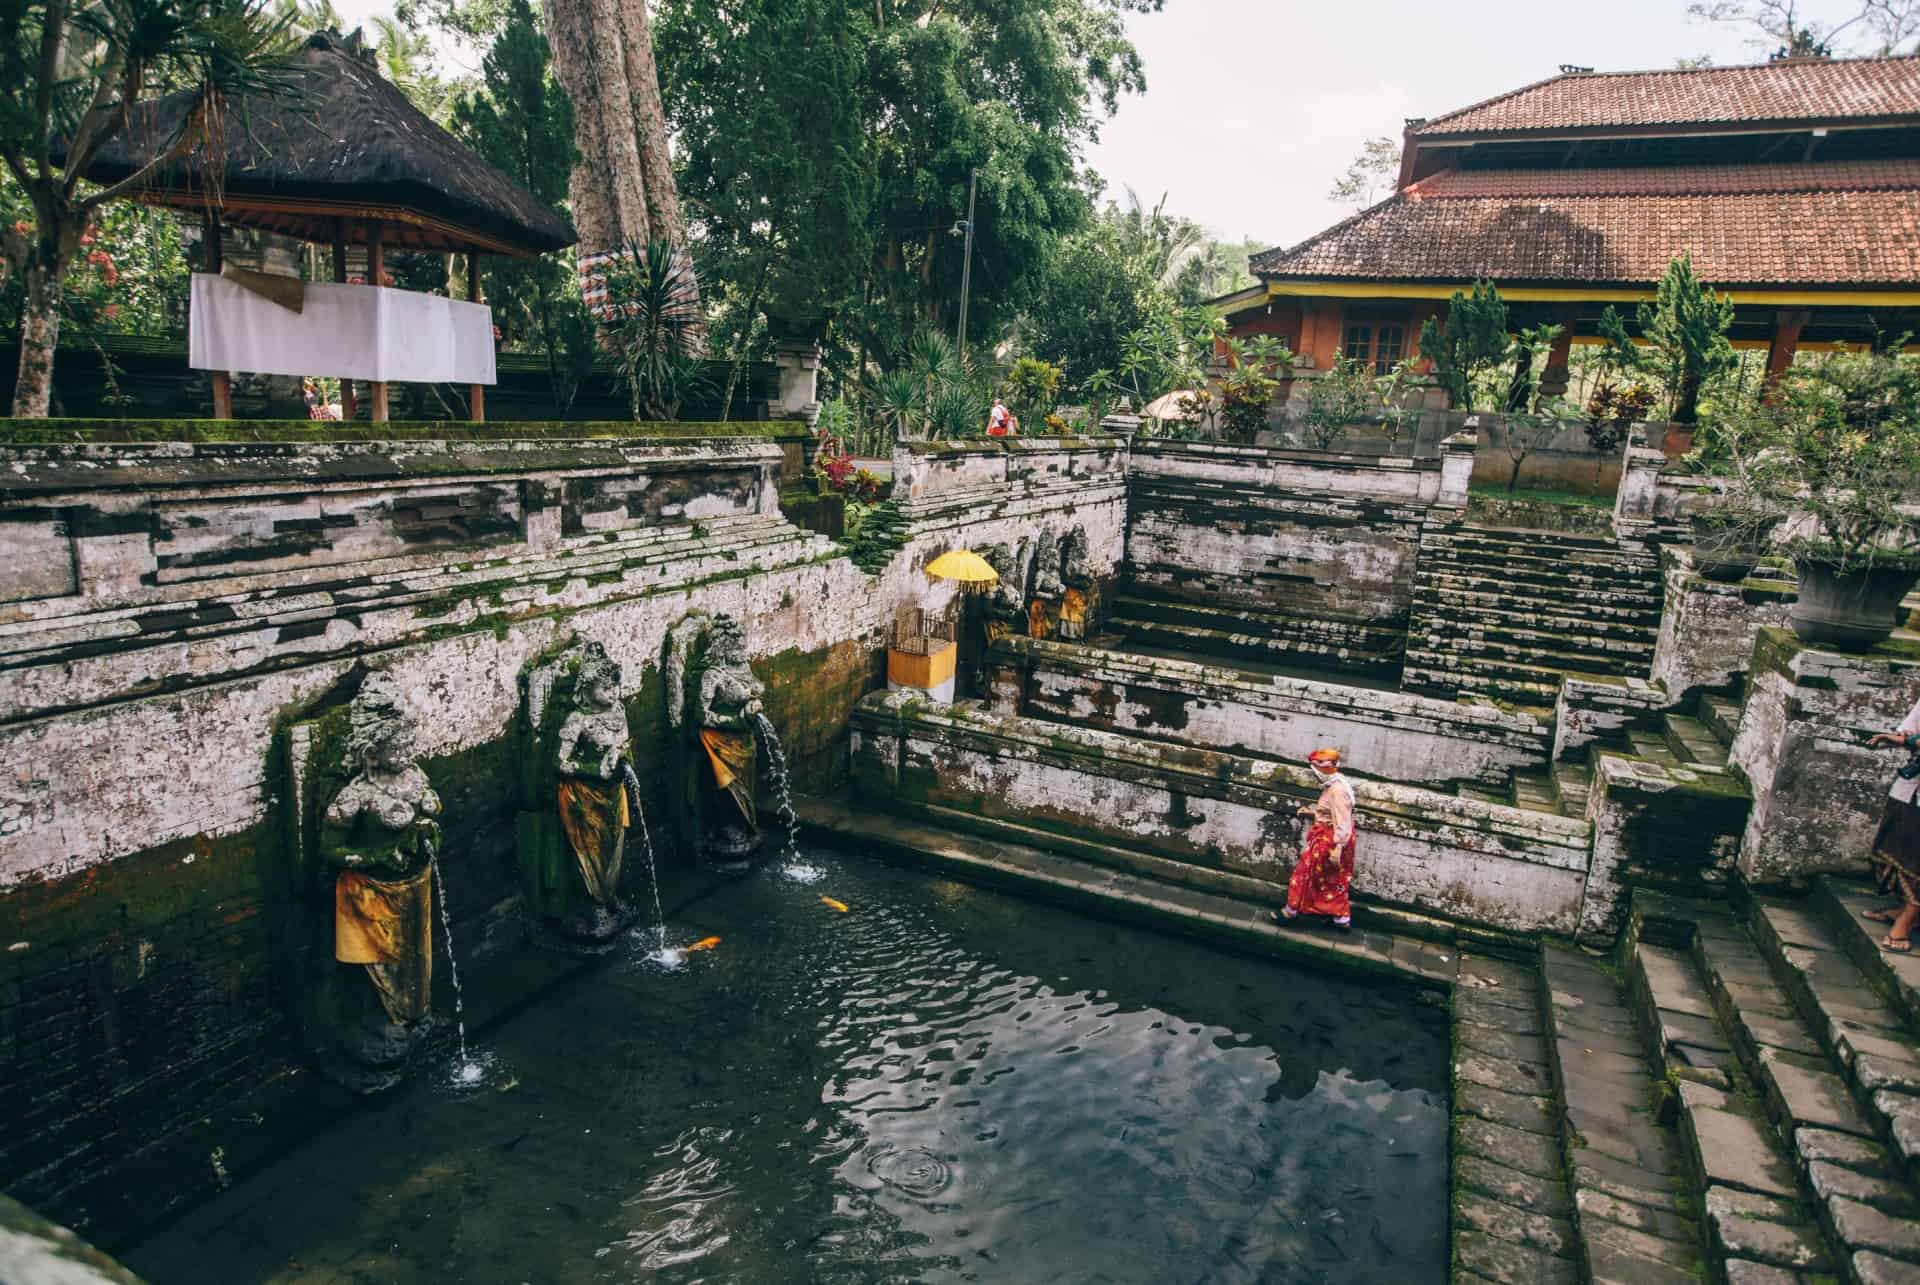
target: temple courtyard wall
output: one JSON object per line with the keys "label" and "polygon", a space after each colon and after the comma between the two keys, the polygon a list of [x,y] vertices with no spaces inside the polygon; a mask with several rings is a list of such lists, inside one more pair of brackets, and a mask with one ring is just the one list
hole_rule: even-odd
{"label": "temple courtyard wall", "polygon": [[521,939],[512,817],[520,805],[514,727],[525,665],[567,638],[599,642],[619,666],[644,797],[660,818],[667,727],[661,673],[667,630],[690,612],[738,618],[800,790],[827,792],[846,776],[849,710],[884,679],[884,647],[896,603],[943,604],[952,587],[930,585],[920,568],[950,546],[1078,535],[1095,580],[1111,581],[1122,557],[1125,453],[1117,442],[1022,440],[979,453],[968,477],[940,476],[877,512],[865,541],[850,550],[785,522],[776,501],[788,454],[753,425],[689,435],[315,443],[298,440],[229,442],[78,442],[0,447],[0,894],[0,1085],[20,1107],[0,1127],[0,1163],[16,1195],[56,1208],[126,1154],[298,1057],[288,1027],[282,941],[289,916],[313,913],[289,889],[283,728],[379,667],[399,678],[427,774],[445,804],[442,868],[462,954]]}

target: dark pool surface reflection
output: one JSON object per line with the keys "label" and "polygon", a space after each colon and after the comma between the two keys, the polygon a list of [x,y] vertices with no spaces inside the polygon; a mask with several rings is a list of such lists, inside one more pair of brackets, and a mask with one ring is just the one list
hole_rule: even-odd
{"label": "dark pool surface reflection", "polygon": [[645,946],[567,981],[484,1039],[496,1067],[486,1089],[462,1094],[424,1083],[338,1124],[126,1255],[154,1285],[190,1282],[1016,1281],[1431,1281],[1445,1278],[1447,1197],[1444,1021],[1410,994],[1284,967],[841,854],[811,853],[828,875],[804,887],[767,872],[708,892],[674,919],[673,940],[723,939],[670,972],[644,961]]}

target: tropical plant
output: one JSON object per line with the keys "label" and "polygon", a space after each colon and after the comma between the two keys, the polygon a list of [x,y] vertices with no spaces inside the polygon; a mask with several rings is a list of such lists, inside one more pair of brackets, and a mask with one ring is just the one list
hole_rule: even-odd
{"label": "tropical plant", "polygon": [[1329,199],[1356,209],[1364,209],[1372,205],[1383,195],[1392,191],[1400,170],[1402,155],[1401,144],[1388,136],[1378,136],[1365,141],[1361,151],[1348,168],[1334,183],[1328,194]]}
{"label": "tropical plant", "polygon": [[1539,394],[1533,368],[1537,355],[1550,352],[1554,342],[1565,329],[1562,325],[1547,323],[1521,328],[1514,337],[1508,354],[1512,369],[1505,396],[1505,408],[1511,412],[1523,412],[1532,408]]}
{"label": "tropical plant", "polygon": [[959,355],[954,342],[935,330],[923,329],[910,342],[907,362],[901,368],[881,373],[872,383],[872,398],[876,411],[897,440],[931,439],[974,435],[982,431],[988,399],[985,386],[970,360]]}
{"label": "tropical plant", "polygon": [[1920,489],[1920,358],[1888,351],[1830,353],[1823,360],[1792,366],[1780,378],[1769,401],[1726,416],[1717,429],[1738,489],[1757,508],[1793,504],[1809,513],[1813,524],[1792,541],[1796,557],[1818,560],[1841,572],[1920,563],[1920,518],[1912,506]]}
{"label": "tropical plant", "polygon": [[[76,6],[68,0],[15,0],[0,7],[0,159],[33,213],[29,223],[0,229],[0,249],[9,270],[24,280],[14,414],[36,416],[47,414],[65,279],[87,230],[104,205],[142,186],[161,168],[180,160],[227,128],[228,103],[236,94],[275,91],[277,69],[293,51],[286,21],[261,0],[129,0]],[[192,94],[194,104],[173,136],[153,139],[153,160],[125,179],[101,187],[83,187],[83,177],[106,142],[120,133],[151,96],[179,89]]]}
{"label": "tropical plant", "polygon": [[1435,376],[1447,392],[1450,408],[1475,410],[1475,395],[1485,376],[1506,362],[1510,349],[1507,306],[1491,281],[1475,281],[1470,293],[1456,290],[1451,296],[1444,325],[1431,316],[1424,321],[1419,338],[1419,354],[1432,363]]}
{"label": "tropical plant", "polygon": [[1331,450],[1350,428],[1366,416],[1374,387],[1367,362],[1337,355],[1329,368],[1309,384],[1306,409],[1303,420],[1308,439],[1317,450]]}
{"label": "tropical plant", "polygon": [[1658,395],[1642,381],[1624,385],[1620,382],[1642,371],[1643,359],[1628,334],[1625,323],[1613,305],[1606,306],[1599,317],[1598,332],[1602,341],[1590,362],[1591,386],[1585,406],[1586,430],[1590,447],[1599,454],[1609,455],[1618,447],[1631,423],[1644,420],[1651,411]]}
{"label": "tropical plant", "polygon": [[631,243],[623,254],[613,256],[606,267],[607,303],[604,331],[629,392],[632,418],[676,420],[681,403],[701,390],[707,379],[698,346],[699,305],[691,290],[691,271],[669,241],[655,240],[643,245]]}
{"label": "tropical plant", "polygon": [[1709,379],[1734,367],[1736,359],[1727,335],[1735,310],[1730,296],[1718,295],[1694,276],[1689,254],[1671,261],[1658,286],[1655,301],[1639,304],[1636,320],[1648,346],[1647,363],[1662,381],[1669,395],[1669,420],[1690,425],[1696,421],[1702,388]]}
{"label": "tropical plant", "polygon": [[1524,460],[1558,434],[1580,421],[1574,407],[1557,398],[1540,403],[1531,411],[1509,412],[1502,417],[1503,445],[1512,463],[1506,490],[1510,494],[1517,490]]}
{"label": "tropical plant", "polygon": [[1259,432],[1267,427],[1270,406],[1284,373],[1291,368],[1292,354],[1277,340],[1270,336],[1258,336],[1245,340],[1230,338],[1223,342],[1227,352],[1227,368],[1220,382],[1219,418],[1228,439],[1241,444],[1253,444]]}
{"label": "tropical plant", "polygon": [[1396,449],[1402,435],[1412,438],[1424,413],[1423,396],[1424,378],[1418,370],[1415,359],[1405,358],[1398,362],[1387,372],[1373,381],[1372,397],[1379,407],[1381,432],[1387,438],[1390,452]]}
{"label": "tropical plant", "polygon": [[1023,422],[1037,423],[1049,416],[1057,403],[1063,372],[1060,367],[1034,357],[1023,357],[1016,360],[1007,372],[1004,383],[1009,406]]}

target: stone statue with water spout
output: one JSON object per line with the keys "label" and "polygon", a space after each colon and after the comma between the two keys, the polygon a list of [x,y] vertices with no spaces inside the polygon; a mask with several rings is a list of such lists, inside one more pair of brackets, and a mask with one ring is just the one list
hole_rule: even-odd
{"label": "stone statue with water spout", "polygon": [[674,729],[682,767],[675,805],[683,842],[699,862],[730,867],[742,867],[761,849],[757,804],[758,735],[764,724],[762,709],[763,686],[748,666],[744,634],[737,620],[724,614],[713,617],[691,616],[670,632],[666,670],[669,720]]}
{"label": "stone statue with water spout", "polygon": [[631,734],[619,694],[623,673],[598,642],[574,643],[535,662],[523,677],[522,766],[525,807],[515,833],[530,908],[540,919],[549,945],[589,951],[607,950],[636,914],[620,893],[626,842],[641,810]]}
{"label": "stone statue with water spout", "polygon": [[441,800],[416,760],[414,729],[403,711],[400,688],[390,673],[376,672],[366,677],[348,705],[294,725],[289,740],[296,812],[295,857],[307,863],[316,898],[331,907],[328,942],[311,941],[302,954],[313,967],[299,1007],[323,1067],[336,1078],[365,1093],[397,1083],[409,1054],[431,1029],[432,918]]}

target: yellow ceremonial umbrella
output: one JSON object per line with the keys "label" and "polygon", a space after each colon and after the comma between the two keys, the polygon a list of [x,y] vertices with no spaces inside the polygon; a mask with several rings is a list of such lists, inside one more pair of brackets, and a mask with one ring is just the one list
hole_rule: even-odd
{"label": "yellow ceremonial umbrella", "polygon": [[956,581],[962,592],[978,593],[990,590],[998,581],[998,575],[991,565],[978,555],[966,549],[954,549],[942,554],[926,566],[928,577]]}

